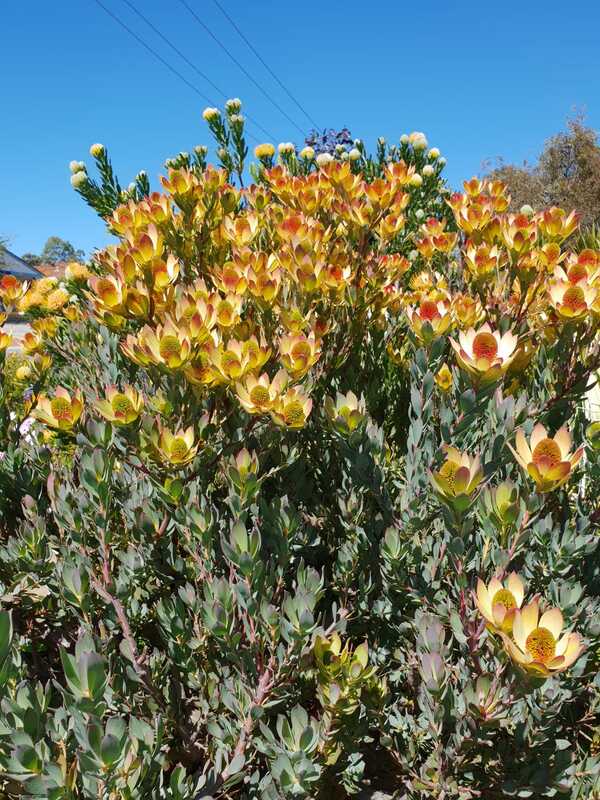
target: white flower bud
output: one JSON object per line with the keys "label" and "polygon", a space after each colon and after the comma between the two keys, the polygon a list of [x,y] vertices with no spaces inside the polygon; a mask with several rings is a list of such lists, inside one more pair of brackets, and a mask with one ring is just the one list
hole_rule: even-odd
{"label": "white flower bud", "polygon": [[350,150],[349,155],[350,160],[353,161],[359,160],[361,158],[361,154],[360,150],[355,147]]}
{"label": "white flower bud", "polygon": [[418,209],[415,213],[415,217],[419,220],[421,220],[424,218],[425,214],[425,213],[422,209]]}
{"label": "white flower bud", "polygon": [[194,148],[194,152],[198,155],[200,156],[204,156],[207,154],[208,150],[207,146],[201,145],[196,145]]}
{"label": "white flower bud", "polygon": [[439,158],[440,154],[440,150],[436,147],[434,147],[430,149],[428,153],[428,157],[432,160]]}
{"label": "white flower bud", "polygon": [[348,152],[344,151],[340,154],[341,161],[347,161],[349,160],[349,156]]}
{"label": "white flower bud", "polygon": [[289,142],[281,142],[278,146],[278,150],[280,154],[295,153],[295,147],[293,143]]}
{"label": "white flower bud", "polygon": [[410,134],[409,140],[413,147],[417,151],[426,149],[427,145],[427,140],[425,136],[422,132],[415,131]]}
{"label": "white flower bud", "polygon": [[423,167],[422,172],[423,176],[428,177],[429,177],[433,176],[435,171],[433,166],[429,164],[428,164]]}
{"label": "white flower bud", "polygon": [[408,144],[410,140],[408,135],[407,134],[403,134],[400,138],[400,143],[403,144]]}
{"label": "white flower bud", "polygon": [[78,161],[74,160],[69,163],[69,168],[71,173],[74,174],[78,172],[86,172],[86,164],[82,161]]}
{"label": "white flower bud", "polygon": [[409,252],[408,257],[409,261],[413,262],[417,259],[418,255],[418,251],[413,249]]}
{"label": "white flower bud", "polygon": [[86,173],[82,171],[80,171],[71,175],[70,182],[73,188],[78,188],[84,185],[88,181],[88,177]]}
{"label": "white flower bud", "polygon": [[332,154],[325,152],[319,154],[316,158],[317,163],[320,167],[330,163],[334,160]]}
{"label": "white flower bud", "polygon": [[300,152],[300,157],[304,159],[310,160],[314,158],[315,154],[315,152],[313,148],[309,146],[305,146]]}
{"label": "white flower bud", "polygon": [[242,103],[239,98],[232,98],[226,101],[225,106],[226,110],[230,113],[237,113],[241,109]]}
{"label": "white flower bud", "polygon": [[441,167],[445,166],[446,162],[447,163],[445,158],[444,157],[440,157],[442,158],[439,158],[438,163]]}
{"label": "white flower bud", "polygon": [[419,173],[414,173],[410,179],[410,183],[413,187],[417,187],[417,188],[421,186],[423,182],[423,178],[422,177]]}

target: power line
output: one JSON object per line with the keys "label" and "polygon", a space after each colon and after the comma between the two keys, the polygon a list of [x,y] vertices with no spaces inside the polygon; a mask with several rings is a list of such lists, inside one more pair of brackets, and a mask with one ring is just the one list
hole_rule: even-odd
{"label": "power line", "polygon": [[[93,0],[99,6],[121,27],[125,30],[141,45],[149,52],[170,71],[186,84],[189,88],[211,105],[217,104],[189,81],[174,67],[141,38],[124,22],[112,12],[99,0]],[[248,136],[258,143],[260,140],[248,132]]]}
{"label": "power line", "polygon": [[[210,77],[208,76],[193,62],[170,40],[163,34],[161,30],[157,27],[129,0],[122,1],[141,19],[170,47],[171,47],[178,56],[201,77],[208,83],[222,96],[226,98],[228,95],[214,83]],[[246,118],[268,137],[272,139],[276,138],[259,123],[249,115],[245,114]]]}
{"label": "power line", "polygon": [[252,44],[221,4],[216,0],[212,0],[246,44],[265,68],[279,85],[307,118],[316,129],[320,129],[318,125],[302,105],[287,88],[272,69],[265,61],[257,50]]}
{"label": "power line", "polygon": [[244,74],[259,90],[301,134],[304,138],[305,133],[300,127],[285,111],[263,88],[252,76],[218,38],[212,31],[200,18],[185,0],[178,0],[184,6],[197,22],[211,37],[237,66]]}

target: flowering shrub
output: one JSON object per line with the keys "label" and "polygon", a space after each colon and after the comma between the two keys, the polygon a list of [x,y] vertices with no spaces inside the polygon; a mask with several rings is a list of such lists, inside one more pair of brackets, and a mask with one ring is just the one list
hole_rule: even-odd
{"label": "flowering shrub", "polygon": [[206,165],[206,147],[170,159],[159,192],[151,192],[144,172],[123,190],[102,144],[92,146],[98,180],[78,161],[71,165],[75,189],[102,215],[117,241],[84,265],[72,265],[61,284],[46,278],[27,287],[3,278],[0,294],[6,307],[27,310],[33,319],[26,360],[15,373],[21,395],[4,392],[0,419],[2,527],[0,553],[0,777],[4,796],[63,799],[340,798],[379,791],[396,798],[594,797],[600,794],[599,442],[598,423],[586,417],[585,395],[600,365],[600,251],[572,249],[578,219],[555,208],[536,214],[508,214],[509,199],[501,183],[467,180],[462,193],[450,194],[441,177],[443,162],[419,132],[370,156],[360,141],[348,158],[260,144],[246,183],[244,121],[238,100],[203,114],[217,142],[218,168]]}

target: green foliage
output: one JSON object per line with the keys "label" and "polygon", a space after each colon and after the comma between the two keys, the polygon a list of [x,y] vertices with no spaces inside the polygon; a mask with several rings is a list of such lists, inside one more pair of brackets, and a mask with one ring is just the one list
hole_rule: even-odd
{"label": "green foliage", "polygon": [[[9,412],[29,413],[5,367],[3,405],[6,429],[0,466],[0,783],[3,797],[60,800],[267,800],[364,797],[379,790],[398,800],[567,797],[582,800],[600,796],[600,585],[599,534],[600,452],[582,400],[590,370],[582,361],[565,375],[574,344],[562,338],[537,342],[537,359],[520,373],[518,392],[511,393],[509,379],[475,389],[469,376],[454,370],[451,390],[442,391],[434,378],[452,352],[445,337],[422,344],[405,326],[402,330],[403,359],[389,358],[390,341],[399,331],[340,315],[325,366],[311,377],[312,414],[301,429],[274,425],[268,416],[251,417],[225,392],[209,394],[184,380],[181,372],[146,368],[127,358],[120,346],[124,337],[92,313],[72,320],[61,316],[55,336],[44,341],[53,366],[43,379],[47,394],[57,385],[82,392],[86,411],[72,432],[36,425],[23,435]],[[478,581],[514,570],[523,577],[529,598],[540,592],[585,639],[586,651],[569,670],[543,680],[524,671],[506,655],[501,638],[486,626],[473,597]],[[506,448],[521,425],[529,435],[535,419],[556,429],[568,421],[575,441],[585,445],[584,468],[554,493],[540,494]],[[77,187],[89,204],[108,216],[119,202],[148,195],[144,181],[123,194],[103,147],[95,153],[101,178]],[[439,475],[448,445],[481,457],[481,478],[448,501]],[[93,408],[113,385],[134,387],[146,399],[143,417],[129,424],[109,424]],[[193,424],[200,444],[195,458],[181,467],[157,458],[159,426],[175,431]],[[242,177],[245,145],[232,122],[211,125],[225,153],[219,156],[230,177]],[[425,215],[409,210],[406,238],[392,240],[392,253],[408,250]],[[383,174],[389,150],[363,159],[371,181]],[[440,211],[446,189],[416,195],[428,214]],[[206,166],[201,151],[193,158],[182,154],[176,165],[200,174]],[[87,293],[73,284],[82,309],[90,310]],[[290,156],[290,169],[305,169]]]}

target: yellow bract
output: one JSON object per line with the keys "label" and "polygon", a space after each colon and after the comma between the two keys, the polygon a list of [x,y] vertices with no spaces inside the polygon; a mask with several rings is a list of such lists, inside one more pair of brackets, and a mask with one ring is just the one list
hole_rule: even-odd
{"label": "yellow bract", "polygon": [[512,572],[508,577],[507,581],[503,584],[496,578],[492,578],[487,586],[480,578],[477,583],[476,602],[480,612],[488,624],[489,628],[497,632],[511,633],[515,613],[522,605],[524,598],[524,584],[522,580],[516,573]]}

